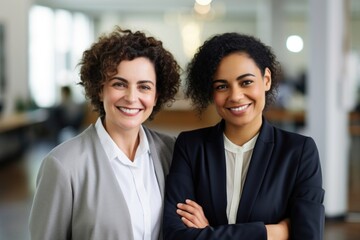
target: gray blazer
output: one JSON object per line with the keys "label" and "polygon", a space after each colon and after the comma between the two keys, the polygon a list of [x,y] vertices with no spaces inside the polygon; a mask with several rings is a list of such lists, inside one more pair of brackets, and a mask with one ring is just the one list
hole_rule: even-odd
{"label": "gray blazer", "polygon": [[[129,211],[125,199],[112,168],[102,147],[94,125],[90,125],[87,129],[74,138],[57,146],[46,156],[41,165],[37,179],[37,186],[31,211],[29,224],[31,239],[35,240],[40,239],[89,239],[104,240],[117,239],[132,240],[133,236]],[[165,178],[169,170],[175,138],[151,130],[143,126],[147,136],[154,165],[156,175],[160,188],[162,198],[164,198],[164,190]]]}

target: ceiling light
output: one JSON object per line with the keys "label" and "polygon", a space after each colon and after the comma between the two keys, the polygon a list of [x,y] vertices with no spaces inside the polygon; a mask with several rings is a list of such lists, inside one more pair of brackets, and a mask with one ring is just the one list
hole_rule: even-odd
{"label": "ceiling light", "polygon": [[211,5],[209,4],[213,1],[211,0],[196,0],[196,3],[203,6],[207,5]]}
{"label": "ceiling light", "polygon": [[301,51],[302,51],[303,47],[303,40],[300,36],[296,35],[292,35],[288,37],[286,43],[287,49],[292,52],[297,53]]}
{"label": "ceiling light", "polygon": [[208,5],[200,5],[196,3],[194,5],[194,10],[199,14],[204,15],[209,13],[211,9],[211,5],[210,4]]}

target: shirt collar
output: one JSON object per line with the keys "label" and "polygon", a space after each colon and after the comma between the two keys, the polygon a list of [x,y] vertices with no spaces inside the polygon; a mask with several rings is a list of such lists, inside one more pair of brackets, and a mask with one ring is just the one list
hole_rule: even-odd
{"label": "shirt collar", "polygon": [[223,134],[224,138],[224,145],[226,150],[236,153],[240,151],[245,152],[253,149],[254,147],[259,134],[258,132],[252,139],[251,139],[247,142],[241,146],[239,146],[235,144],[228,139],[225,134]]}
{"label": "shirt collar", "polygon": [[145,132],[142,125],[141,124],[139,134],[140,140],[138,148],[136,152],[136,154],[135,158],[138,157],[137,155],[139,155],[139,157],[143,154],[146,153],[150,153],[150,150],[148,140]]}

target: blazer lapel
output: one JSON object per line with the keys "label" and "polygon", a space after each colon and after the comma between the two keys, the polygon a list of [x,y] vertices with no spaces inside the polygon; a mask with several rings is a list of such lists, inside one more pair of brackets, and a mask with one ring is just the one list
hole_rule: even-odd
{"label": "blazer lapel", "polygon": [[254,204],[262,184],[266,171],[268,164],[270,160],[274,145],[273,140],[273,128],[263,118],[263,124],[258,138],[254,148],[250,164],[245,182],[237,214],[237,223],[247,222],[250,216]]}
{"label": "blazer lapel", "polygon": [[[86,131],[89,136],[85,136],[85,139],[90,139],[91,143],[92,156],[94,157],[95,163],[98,167],[97,171],[101,173],[98,175],[104,179],[100,182],[107,183],[100,186],[99,192],[104,196],[112,198],[117,207],[112,210],[112,212],[114,215],[114,219],[119,222],[119,226],[123,227],[120,238],[124,237],[130,240],[133,240],[133,232],[132,230],[130,213],[123,193],[120,186],[117,181],[117,179],[110,162],[102,146],[94,125],[91,125]],[[100,181],[97,179],[93,181]]]}
{"label": "blazer lapel", "polygon": [[149,145],[152,159],[153,159],[154,168],[156,177],[159,185],[161,187],[159,187],[162,199],[164,199],[164,188],[161,186],[165,186],[164,170],[163,169],[162,162],[161,162],[155,147],[154,144],[154,142],[151,138],[151,141],[149,135],[148,134],[149,141]]}
{"label": "blazer lapel", "polygon": [[227,199],[226,188],[226,168],[224,147],[223,138],[223,121],[222,121],[211,129],[205,148],[208,169],[208,173],[210,186],[213,205],[213,210],[215,214],[216,218],[218,224],[225,224],[228,222],[226,212]]}
{"label": "blazer lapel", "polygon": [[163,200],[164,198],[164,188],[165,184],[164,169],[164,165],[163,167],[164,161],[161,160],[158,153],[158,150],[155,144],[155,141],[151,133],[151,132],[147,127],[143,126],[144,130],[148,140],[151,157],[153,161],[155,174],[159,185],[160,193]]}

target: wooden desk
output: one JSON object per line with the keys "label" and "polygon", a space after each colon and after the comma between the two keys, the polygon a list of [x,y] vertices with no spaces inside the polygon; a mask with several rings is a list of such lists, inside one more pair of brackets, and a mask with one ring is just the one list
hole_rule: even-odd
{"label": "wooden desk", "polygon": [[[306,112],[304,111],[289,111],[278,109],[271,109],[266,112],[265,113],[266,118],[270,121],[283,123],[286,122],[291,122],[301,124],[305,125],[306,121]],[[360,136],[360,112],[350,112],[348,118],[349,132],[351,136]]]}
{"label": "wooden desk", "polygon": [[16,130],[22,128],[27,127],[44,122],[47,119],[48,115],[46,111],[42,109],[38,109],[40,110],[35,110],[30,112],[18,113],[17,113],[7,116],[0,117],[0,134],[3,133]]}
{"label": "wooden desk", "polygon": [[360,112],[351,112],[349,115],[349,130],[352,136],[360,136]]}
{"label": "wooden desk", "polygon": [[290,111],[279,109],[270,109],[263,114],[265,115],[267,120],[277,122],[293,122],[301,124],[304,124],[305,122],[305,112],[303,111]]}
{"label": "wooden desk", "polygon": [[3,163],[17,159],[24,151],[28,147],[30,139],[28,134],[32,127],[43,123],[48,119],[48,115],[46,110],[35,110],[35,111],[20,113],[16,113],[8,116],[4,116],[0,117],[0,163]]}

